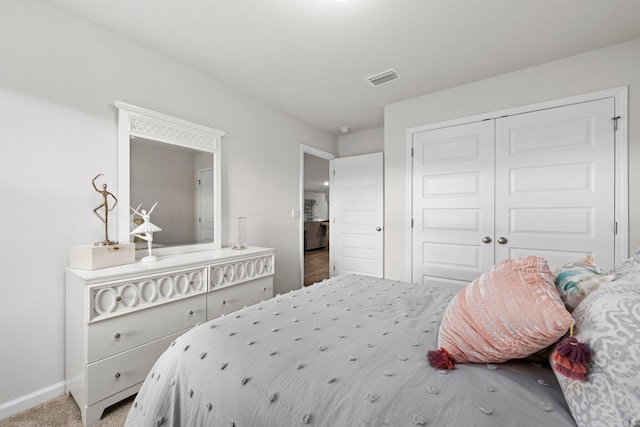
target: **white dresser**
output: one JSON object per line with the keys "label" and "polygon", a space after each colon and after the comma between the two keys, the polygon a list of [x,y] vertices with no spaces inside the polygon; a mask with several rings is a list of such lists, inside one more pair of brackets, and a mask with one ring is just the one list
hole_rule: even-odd
{"label": "white dresser", "polygon": [[137,392],[155,361],[174,339],[197,324],[273,296],[274,252],[271,248],[250,247],[244,250],[234,250],[227,248],[159,257],[157,262],[146,264],[136,263],[90,271],[67,268],[66,277],[66,391],[72,395],[78,404],[85,427],[100,420],[105,408]]}

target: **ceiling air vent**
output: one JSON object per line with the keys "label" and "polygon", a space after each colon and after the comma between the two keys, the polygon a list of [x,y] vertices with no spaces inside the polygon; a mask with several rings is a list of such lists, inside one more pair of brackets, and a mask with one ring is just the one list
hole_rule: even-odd
{"label": "ceiling air vent", "polygon": [[388,70],[372,76],[365,78],[372,86],[377,86],[400,78],[400,76],[393,68]]}

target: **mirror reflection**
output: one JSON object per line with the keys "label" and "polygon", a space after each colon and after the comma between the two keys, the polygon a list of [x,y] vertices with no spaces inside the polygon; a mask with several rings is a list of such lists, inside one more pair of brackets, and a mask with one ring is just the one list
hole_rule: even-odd
{"label": "mirror reflection", "polygon": [[[154,234],[153,247],[188,245],[196,243],[209,243],[214,241],[214,194],[213,153],[200,151],[194,149],[132,136],[130,140],[130,206],[135,207],[142,203],[142,209],[149,209],[158,201],[158,205],[152,214],[152,222],[163,229]],[[130,216],[130,229],[136,228],[139,218]],[[146,242],[136,240],[136,248],[146,248]]]}

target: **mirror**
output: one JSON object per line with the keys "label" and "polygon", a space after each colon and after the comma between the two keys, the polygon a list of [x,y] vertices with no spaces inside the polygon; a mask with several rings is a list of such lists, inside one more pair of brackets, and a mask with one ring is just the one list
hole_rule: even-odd
{"label": "mirror", "polygon": [[[118,236],[120,243],[135,241],[128,233],[137,225],[138,215],[134,218],[129,207],[149,209],[158,201],[150,220],[163,230],[153,234],[153,252],[157,255],[163,255],[220,248],[221,237],[220,204],[220,142],[223,132],[128,104],[116,102],[119,113],[119,179]],[[146,252],[146,241],[136,241],[137,252],[142,257]]]}
{"label": "mirror", "polygon": [[[130,144],[130,204],[134,207],[142,205],[140,209],[149,209],[157,202],[158,206],[153,213],[153,223],[163,229],[155,235],[153,242],[156,247],[160,247],[200,243],[212,243],[214,238],[213,227],[214,223],[212,195],[213,187],[213,155],[209,153],[141,138],[131,137]],[[137,215],[133,221],[142,221]]]}

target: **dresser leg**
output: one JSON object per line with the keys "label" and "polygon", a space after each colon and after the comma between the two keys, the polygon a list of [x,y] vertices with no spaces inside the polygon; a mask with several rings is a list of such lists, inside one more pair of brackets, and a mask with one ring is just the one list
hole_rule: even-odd
{"label": "dresser leg", "polygon": [[82,414],[83,415],[82,419],[84,427],[89,427],[98,422],[101,418],[106,407],[98,403],[86,408],[86,413]]}

